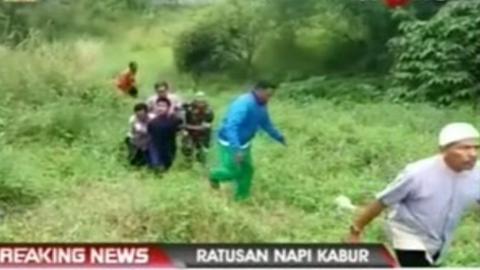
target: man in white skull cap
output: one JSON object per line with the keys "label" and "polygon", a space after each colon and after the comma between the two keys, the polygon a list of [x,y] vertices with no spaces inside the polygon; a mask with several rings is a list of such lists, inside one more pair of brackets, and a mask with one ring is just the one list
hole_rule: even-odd
{"label": "man in white skull cap", "polygon": [[356,243],[360,242],[365,227],[386,208],[390,209],[386,222],[387,227],[398,262],[403,267],[427,267],[436,265],[445,253],[452,239],[454,231],[461,218],[464,211],[475,203],[480,203],[480,170],[476,165],[479,143],[479,132],[471,125],[467,123],[452,123],[447,125],[441,130],[438,141],[440,153],[431,157],[409,164],[403,170],[390,185],[376,196],[376,200],[364,208],[350,227],[349,242]]}

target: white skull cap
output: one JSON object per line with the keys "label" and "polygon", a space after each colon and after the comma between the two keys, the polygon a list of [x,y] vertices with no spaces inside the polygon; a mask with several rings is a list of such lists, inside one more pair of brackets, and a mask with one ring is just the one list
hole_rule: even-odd
{"label": "white skull cap", "polygon": [[451,123],[444,126],[440,132],[439,137],[439,146],[443,147],[463,140],[470,139],[479,139],[480,135],[477,129],[472,125],[468,123],[463,123],[457,122],[459,123]]}

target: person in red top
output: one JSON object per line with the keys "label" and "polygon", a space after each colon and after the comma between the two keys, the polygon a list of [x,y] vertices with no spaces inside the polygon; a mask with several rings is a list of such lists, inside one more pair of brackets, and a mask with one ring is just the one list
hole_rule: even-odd
{"label": "person in red top", "polygon": [[138,68],[138,67],[137,63],[133,61],[129,63],[128,70],[124,71],[118,78],[117,83],[117,88],[121,91],[133,97],[137,97],[138,95],[138,90],[136,84],[135,76],[137,72]]}

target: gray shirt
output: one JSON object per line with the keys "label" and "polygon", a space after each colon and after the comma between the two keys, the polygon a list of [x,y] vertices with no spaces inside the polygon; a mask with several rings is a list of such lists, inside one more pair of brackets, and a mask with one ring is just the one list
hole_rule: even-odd
{"label": "gray shirt", "polygon": [[[129,129],[127,133],[127,137],[131,140],[129,141],[138,148],[142,150],[146,150],[149,142],[150,140],[147,130],[147,126],[148,122],[143,122],[138,119],[135,115],[132,115],[129,120]],[[148,120],[150,120],[154,118],[154,117],[153,113],[148,115]]]}
{"label": "gray shirt", "polygon": [[452,238],[454,230],[466,209],[475,202],[480,203],[480,168],[476,167],[472,170],[459,173],[453,171],[446,165],[441,154],[418,161],[407,166],[388,187],[377,195],[377,199],[393,210],[388,218],[390,223],[399,224],[408,229],[410,233],[418,236],[425,246],[427,253],[431,256],[439,252],[444,253]]}

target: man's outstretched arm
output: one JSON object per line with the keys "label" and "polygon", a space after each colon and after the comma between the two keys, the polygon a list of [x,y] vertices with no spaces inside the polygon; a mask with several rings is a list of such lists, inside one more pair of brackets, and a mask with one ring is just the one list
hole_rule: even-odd
{"label": "man's outstretched arm", "polygon": [[283,144],[286,144],[284,136],[275,128],[271,121],[268,111],[265,110],[265,113],[262,121],[261,124],[262,129],[271,137],[275,140]]}
{"label": "man's outstretched arm", "polygon": [[351,227],[348,242],[358,242],[361,240],[361,236],[364,229],[372,220],[382,213],[385,208],[392,206],[400,202],[409,196],[415,188],[415,183],[414,179],[410,174],[407,168],[398,174],[394,181],[388,185],[385,189],[376,196],[376,200],[369,204],[364,209],[354,221]]}
{"label": "man's outstretched arm", "polygon": [[351,226],[350,231],[348,242],[356,243],[361,241],[361,236],[366,226],[371,223],[372,220],[382,213],[386,206],[382,204],[379,200],[376,200],[371,203],[367,205],[357,217]]}

